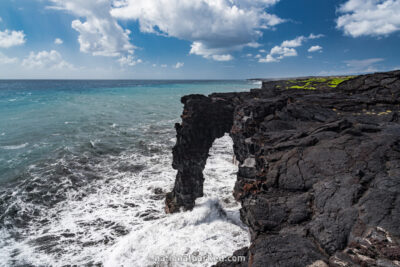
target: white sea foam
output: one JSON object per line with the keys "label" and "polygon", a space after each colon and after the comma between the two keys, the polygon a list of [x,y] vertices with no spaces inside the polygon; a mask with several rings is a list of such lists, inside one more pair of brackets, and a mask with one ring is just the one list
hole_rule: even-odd
{"label": "white sea foam", "polygon": [[30,144],[28,143],[23,143],[25,144],[15,145],[3,146],[0,148],[7,150],[15,150],[24,148]]}
{"label": "white sea foam", "polygon": [[257,81],[253,81],[252,84],[257,85],[262,85],[262,81],[258,80]]}
{"label": "white sea foam", "polygon": [[[25,230],[29,234],[27,239],[17,242],[9,240],[7,245],[0,244],[0,257],[21,264],[60,266],[67,264],[75,265],[100,264],[107,266],[164,266],[163,264],[155,265],[154,259],[158,257],[193,255],[229,256],[236,250],[249,244],[248,231],[239,219],[239,204],[232,198],[232,191],[236,176],[237,167],[232,162],[232,141],[228,135],[214,142],[205,171],[204,197],[197,200],[194,211],[168,215],[164,212],[164,200],[154,193],[155,188],[160,188],[167,192],[173,185],[176,173],[171,167],[171,154],[152,154],[148,156],[127,153],[119,156],[111,156],[91,168],[97,168],[96,173],[100,173],[105,177],[76,190],[68,191],[67,199],[50,209],[41,211],[43,219],[50,220],[47,224],[40,226],[32,224]],[[210,266],[213,262],[197,264],[184,262],[173,262],[167,266]],[[160,146],[162,151],[169,150],[172,144],[154,144],[148,146]],[[121,163],[133,170],[118,170]],[[24,209],[28,212],[38,207],[30,207],[25,204]],[[146,166],[143,170],[135,171],[136,166]],[[67,181],[59,187],[69,186]],[[62,160],[57,164],[66,165]],[[37,241],[43,239],[50,241]]]}
{"label": "white sea foam", "polygon": [[[221,257],[230,255],[233,251],[244,246],[248,245],[247,233],[241,226],[237,224],[236,212],[231,211],[225,216],[219,204],[219,200],[215,199],[203,198],[197,202],[194,211],[171,215],[167,217],[139,227],[123,238],[106,254],[104,265],[109,267],[116,266],[154,266],[156,258],[166,257],[199,256],[203,257],[207,255],[214,257],[219,256]],[[186,266],[191,265],[189,262],[173,262],[171,266]],[[208,266],[215,262],[201,263],[202,266]]]}
{"label": "white sea foam", "polygon": [[[184,212],[167,216],[148,224],[138,226],[128,235],[115,244],[105,255],[105,266],[154,266],[156,258],[165,257],[170,258],[188,256],[204,257],[208,254],[209,258],[229,256],[237,249],[250,245],[247,230],[241,222],[239,216],[239,206],[232,197],[232,191],[235,179],[236,166],[232,162],[232,141],[227,135],[215,142],[204,173],[206,182],[204,186],[205,196],[197,200],[195,208],[190,212]],[[213,262],[190,263],[186,262],[161,262],[156,266],[190,266],[198,264],[202,266],[207,266],[217,263]]]}

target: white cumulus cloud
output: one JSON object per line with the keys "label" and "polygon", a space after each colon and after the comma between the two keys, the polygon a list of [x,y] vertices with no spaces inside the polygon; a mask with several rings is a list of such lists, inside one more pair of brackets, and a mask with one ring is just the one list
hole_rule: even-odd
{"label": "white cumulus cloud", "polygon": [[59,38],[57,38],[54,40],[54,44],[59,45],[63,44],[63,40]]}
{"label": "white cumulus cloud", "polygon": [[175,66],[173,67],[176,69],[182,68],[184,65],[185,64],[181,62],[177,62]]}
{"label": "white cumulus cloud", "polygon": [[286,57],[293,57],[298,55],[297,51],[295,48],[302,46],[304,42],[310,39],[317,39],[322,37],[325,36],[321,34],[317,35],[311,34],[308,36],[300,36],[295,38],[295,39],[283,41],[280,45],[274,46],[266,57],[258,59],[260,63],[267,63],[278,62],[282,59]]}
{"label": "white cumulus cloud", "polygon": [[316,35],[312,33],[308,36],[308,39],[314,40],[312,39],[318,39],[324,37],[324,35],[322,34],[318,34]]}
{"label": "white cumulus cloud", "polygon": [[118,63],[119,62],[121,66],[134,66],[140,63],[142,63],[142,60],[140,59],[136,59],[131,55],[126,55],[128,56],[124,56],[118,59]]}
{"label": "white cumulus cloud", "polygon": [[129,30],[124,30],[110,14],[111,6],[111,0],[50,0],[54,4],[49,8],[64,10],[81,18],[72,21],[71,25],[79,34],[78,40],[80,44],[80,52],[89,53],[95,56],[102,56],[119,57],[128,54],[132,54],[135,47],[130,43],[129,34],[130,34]]}
{"label": "white cumulus cloud", "polygon": [[26,42],[25,35],[23,31],[11,31],[7,29],[3,31],[0,31],[0,48],[9,48],[14,46],[18,46],[23,44]]}
{"label": "white cumulus cloud", "polygon": [[307,39],[307,37],[301,36],[298,37],[292,40],[287,40],[283,42],[282,42],[281,46],[284,47],[297,47],[301,46],[303,42]]}
{"label": "white cumulus cloud", "polygon": [[264,63],[280,62],[279,61],[279,60],[271,55],[269,54],[264,58],[259,59],[259,62]]}
{"label": "white cumulus cloud", "polygon": [[194,42],[191,46],[190,54],[194,54],[203,56],[204,58],[211,59],[218,61],[229,61],[233,59],[233,56],[230,54],[223,54],[227,51],[225,47],[219,48],[207,48],[207,46],[200,42]]}
{"label": "white cumulus cloud", "polygon": [[313,52],[322,51],[323,48],[321,46],[317,45],[313,46],[311,46],[308,50],[308,52],[312,53]]}
{"label": "white cumulus cloud", "polygon": [[30,53],[28,57],[23,60],[22,65],[23,66],[27,68],[56,69],[74,69],[74,66],[64,60],[59,52],[55,50],[50,50],[52,51],[42,51],[37,53],[31,52]]}
{"label": "white cumulus cloud", "polygon": [[142,32],[159,34],[174,37],[192,42],[190,53],[214,60],[224,61],[233,60],[232,52],[241,49],[246,46],[255,47],[260,45],[256,42],[262,35],[262,30],[271,28],[285,21],[273,14],[266,13],[266,8],[278,2],[279,0],[161,0],[115,0],[111,14],[115,17],[121,19],[129,19],[138,21]]}
{"label": "white cumulus cloud", "polygon": [[338,10],[341,14],[337,20],[337,28],[343,30],[345,34],[353,37],[368,36],[385,36],[400,30],[400,0],[349,0],[341,5]]}
{"label": "white cumulus cloud", "polygon": [[230,61],[234,59],[234,57],[233,56],[229,54],[224,54],[226,55],[212,55],[212,59],[216,61]]}

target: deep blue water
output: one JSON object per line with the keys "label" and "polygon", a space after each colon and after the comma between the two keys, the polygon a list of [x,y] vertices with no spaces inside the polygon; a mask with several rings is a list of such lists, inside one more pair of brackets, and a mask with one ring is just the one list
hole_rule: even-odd
{"label": "deep blue water", "polygon": [[[260,86],[248,81],[127,81],[86,81],[38,80],[8,81],[2,80],[0,84],[0,257],[0,266],[31,264],[35,266],[49,266],[70,259],[70,264],[88,264],[103,261],[97,257],[100,247],[92,239],[100,238],[103,245],[116,243],[117,237],[134,230],[132,222],[115,230],[115,225],[126,223],[123,219],[113,221],[109,231],[110,241],[104,242],[105,233],[99,235],[99,228],[93,228],[97,220],[106,220],[102,215],[109,214],[117,217],[128,213],[127,198],[131,198],[133,193],[115,196],[115,192],[150,190],[144,186],[154,180],[159,182],[158,186],[172,186],[174,175],[171,166],[171,149],[175,141],[174,123],[179,122],[182,109],[181,96],[194,93],[207,94],[214,92],[242,91]],[[145,200],[148,191],[135,195],[137,201],[145,203],[146,209],[162,210],[161,201]],[[74,207],[82,211],[68,227],[60,228],[61,221],[66,219],[74,211],[64,211],[65,207]],[[108,211],[108,204],[99,204],[102,198],[112,202],[120,197],[125,203]],[[99,213],[99,217],[76,220],[80,216],[85,218],[94,211],[86,211],[90,199],[94,200],[95,211]],[[107,183],[114,180],[119,181],[118,189],[108,191]],[[58,241],[66,236],[72,247]],[[99,193],[103,194],[98,200],[94,196]],[[85,243],[86,238],[91,242],[91,247]],[[74,236],[65,234],[75,230]],[[131,218],[136,218],[140,210]],[[78,226],[85,230],[76,230]],[[90,226],[85,226],[84,221]]]}

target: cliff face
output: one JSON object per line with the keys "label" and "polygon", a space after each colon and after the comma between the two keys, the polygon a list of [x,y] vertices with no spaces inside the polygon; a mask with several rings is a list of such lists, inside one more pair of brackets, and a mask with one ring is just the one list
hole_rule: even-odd
{"label": "cliff face", "polygon": [[168,212],[177,212],[181,206],[187,209],[193,208],[195,198],[202,196],[203,172],[209,150],[215,138],[221,137],[225,132],[229,132],[234,142],[235,155],[240,164],[233,195],[242,203],[241,220],[249,226],[252,239],[251,247],[238,250],[234,255],[244,255],[248,261],[241,263],[220,263],[219,266],[400,266],[400,126],[399,122],[400,100],[400,71],[359,76],[354,78],[317,79],[264,82],[262,89],[255,89],[247,93],[213,94],[207,97],[195,95],[185,97],[181,100],[185,105],[181,124],[176,125],[177,133],[177,143],[173,151],[174,159],[173,166],[178,172],[173,192],[168,194],[166,202]]}

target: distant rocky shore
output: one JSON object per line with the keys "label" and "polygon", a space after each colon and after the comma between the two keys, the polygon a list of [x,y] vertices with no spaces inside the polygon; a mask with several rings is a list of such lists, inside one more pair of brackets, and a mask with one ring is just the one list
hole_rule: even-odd
{"label": "distant rocky shore", "polygon": [[241,204],[241,220],[249,227],[251,234],[251,246],[237,251],[233,254],[247,257],[245,263],[220,262],[217,266],[285,267],[304,266],[378,266],[391,267],[400,265],[400,71],[358,76],[296,79],[292,80],[264,81],[261,89],[254,89],[249,92],[212,94],[208,96],[191,95],[181,98],[184,105],[181,124],[176,124],[177,142],[173,150],[173,166],[178,172],[173,191],[166,195],[166,212],[177,212],[182,208],[188,211],[194,207],[195,199],[203,195],[204,169],[210,148],[215,139],[229,133],[234,142],[234,153],[240,165],[233,194]]}

